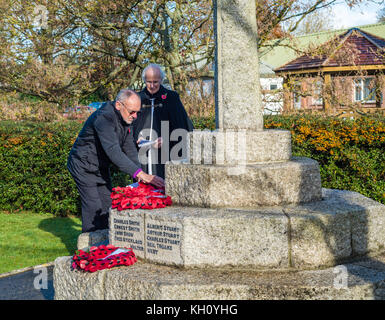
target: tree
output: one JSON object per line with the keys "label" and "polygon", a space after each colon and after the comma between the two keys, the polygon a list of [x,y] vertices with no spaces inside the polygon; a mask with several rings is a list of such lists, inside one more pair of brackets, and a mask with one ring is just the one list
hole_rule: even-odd
{"label": "tree", "polygon": [[382,8],[377,14],[377,21],[380,22],[385,22],[385,8]]}
{"label": "tree", "polygon": [[[318,15],[320,11],[330,8],[337,3],[337,0],[308,0],[304,1],[300,0],[256,0],[256,11],[259,37],[258,42],[258,47],[273,47],[281,44],[282,40],[289,38],[297,34],[301,29],[308,19],[314,19],[314,15]],[[345,0],[346,4],[351,7],[363,2],[362,0]],[[369,0],[370,3],[375,0]],[[277,41],[268,41],[274,39]]]}
{"label": "tree", "polygon": [[[180,92],[184,92],[188,81],[208,74],[214,57],[213,9],[211,0],[76,0],[35,0],[26,2],[21,0],[0,0],[0,90],[4,92],[14,91],[38,97],[40,99],[63,105],[76,103],[97,91],[110,100],[121,87],[139,88],[142,84],[140,78],[141,72],[148,63],[153,62],[164,65],[168,80],[171,86]],[[332,5],[337,0],[257,0],[257,20],[259,29],[258,46],[274,46],[281,43],[282,39],[296,31],[305,17],[325,7]],[[37,12],[36,8],[47,8]],[[43,11],[48,15],[45,21]]]}
{"label": "tree", "polygon": [[298,27],[294,32],[296,36],[300,35],[304,35],[314,33],[331,30],[333,29],[333,13],[330,6],[326,8],[318,10],[307,15],[301,22]]}
{"label": "tree", "polygon": [[[199,61],[204,63],[198,68],[203,71],[211,62],[213,55],[212,31],[209,27],[212,9],[208,1],[134,1],[122,0],[113,2],[109,1],[92,1],[77,1],[69,3],[60,0],[62,6],[78,27],[85,29],[92,38],[92,44],[88,49],[94,53],[120,61],[113,72],[121,78],[129,76],[128,86],[135,87],[140,84],[140,74],[143,68],[150,62],[156,62],[165,66],[168,80],[171,86],[182,91],[187,83],[186,70],[197,71],[194,67]],[[130,75],[124,72],[130,70]]]}
{"label": "tree", "polygon": [[[119,0],[114,2],[105,0],[71,1],[63,0],[26,2],[19,0],[2,1],[0,16],[1,20],[0,32],[2,57],[0,61],[0,89],[4,91],[15,91],[36,96],[44,100],[59,103],[70,100],[75,102],[99,90],[104,90],[110,98],[123,86],[136,87],[140,85],[140,73],[147,63],[156,62],[165,65],[169,83],[182,91],[187,81],[186,69],[193,71],[191,75],[198,76],[196,66],[197,62],[202,62],[199,69],[205,72],[213,57],[213,32],[209,25],[212,9],[206,1],[141,1]],[[48,16],[46,26],[36,26],[34,12],[37,6],[46,7]]]}
{"label": "tree", "polygon": [[[85,35],[83,31],[75,26],[64,17],[57,6],[57,1],[44,2],[40,1],[27,2],[18,0],[12,1],[3,1],[0,12],[1,23],[0,28],[1,47],[0,70],[0,90],[5,91],[14,91],[29,95],[35,96],[43,100],[60,104],[69,99],[76,102],[80,97],[79,86],[86,81],[92,68],[91,64],[80,59],[77,43],[81,42]],[[35,8],[46,8],[46,11],[39,11]]]}

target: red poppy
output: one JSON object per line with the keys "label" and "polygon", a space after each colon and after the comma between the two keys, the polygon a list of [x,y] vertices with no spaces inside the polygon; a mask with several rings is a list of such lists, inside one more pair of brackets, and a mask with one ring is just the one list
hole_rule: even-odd
{"label": "red poppy", "polygon": [[92,252],[88,253],[81,250],[82,255],[74,255],[72,265],[73,269],[76,269],[90,272],[94,272],[98,270],[102,270],[107,268],[111,268],[115,266],[124,265],[131,265],[137,261],[134,253],[130,247],[128,252],[124,252],[105,258],[106,257],[118,248],[112,245],[108,245],[106,246],[102,245],[98,247],[92,247]]}
{"label": "red poppy", "polygon": [[172,204],[171,198],[164,195],[164,189],[157,189],[152,186],[147,184],[139,183],[139,186],[137,188],[125,187],[117,187],[113,188],[113,192],[111,194],[112,203],[111,207],[115,208],[119,211],[130,209],[132,210],[137,209],[149,209],[162,208],[168,205]]}

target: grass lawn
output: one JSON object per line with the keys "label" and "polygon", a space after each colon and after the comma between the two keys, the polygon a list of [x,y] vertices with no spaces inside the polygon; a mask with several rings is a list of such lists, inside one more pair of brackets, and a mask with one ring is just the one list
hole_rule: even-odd
{"label": "grass lawn", "polygon": [[0,273],[3,273],[18,269],[42,264],[53,261],[59,256],[74,255],[77,245],[77,238],[81,231],[81,220],[77,217],[55,217],[50,214],[36,214],[28,212],[16,213],[7,213],[0,211]]}

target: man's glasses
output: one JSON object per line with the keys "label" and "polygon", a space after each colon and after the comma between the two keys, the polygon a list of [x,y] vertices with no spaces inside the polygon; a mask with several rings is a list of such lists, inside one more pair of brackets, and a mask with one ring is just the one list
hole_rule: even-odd
{"label": "man's glasses", "polygon": [[140,115],[141,111],[132,111],[127,107],[122,102],[118,101],[126,110],[130,116],[136,114],[136,115]]}

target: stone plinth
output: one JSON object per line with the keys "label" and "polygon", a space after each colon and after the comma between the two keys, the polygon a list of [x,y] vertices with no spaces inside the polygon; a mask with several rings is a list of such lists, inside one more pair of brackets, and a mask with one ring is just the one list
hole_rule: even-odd
{"label": "stone plinth", "polygon": [[261,131],[239,130],[222,130],[218,129],[214,131],[205,131],[195,130],[188,134],[188,156],[190,164],[216,164],[225,165],[248,164],[264,162],[279,162],[291,160],[291,132],[284,130],[265,130]]}
{"label": "stone plinth", "polygon": [[383,255],[349,264],[340,265],[334,268],[327,268],[322,270],[278,272],[238,271],[215,269],[202,270],[198,269],[184,270],[172,267],[155,265],[138,261],[135,265],[127,267],[119,267],[92,273],[86,273],[71,269],[71,257],[62,257],[55,259],[54,275],[55,300],[209,300],[353,300],[368,299],[385,300],[385,257]]}
{"label": "stone plinth", "polygon": [[316,201],[321,199],[321,181],[318,162],[308,158],[294,158],[289,161],[283,162],[235,166],[223,165],[195,165],[182,162],[166,164],[166,193],[171,196],[174,204],[185,206],[192,206],[212,208],[219,207],[240,207],[269,206],[293,203]]}
{"label": "stone plinth", "polygon": [[215,267],[261,269],[311,269],[334,265],[357,256],[384,251],[385,239],[384,227],[385,221],[385,206],[361,195],[353,192],[323,189],[323,200],[300,205],[291,205],[243,209],[227,208],[219,209],[174,207],[152,210],[129,210],[123,211],[111,210],[109,240],[114,246],[132,247],[137,256],[149,262],[186,267],[208,268]]}
{"label": "stone plinth", "polygon": [[[71,257],[56,258],[54,270],[55,299],[62,300],[112,299],[190,300],[283,299],[316,300],[335,299],[385,299],[385,264],[384,243],[385,206],[354,192],[323,189],[323,200],[306,204],[254,209],[214,209],[173,207],[155,210],[130,210],[119,212],[112,209],[110,223],[110,244],[133,247],[136,254],[141,258],[135,265],[88,273],[71,269]],[[369,253],[369,257],[358,257]]]}
{"label": "stone plinth", "polygon": [[98,230],[93,232],[83,233],[78,237],[77,246],[78,249],[83,249],[83,250],[108,240],[108,229],[103,229],[105,230]]}

